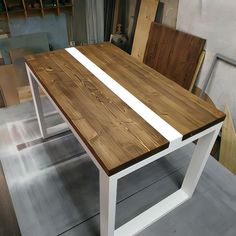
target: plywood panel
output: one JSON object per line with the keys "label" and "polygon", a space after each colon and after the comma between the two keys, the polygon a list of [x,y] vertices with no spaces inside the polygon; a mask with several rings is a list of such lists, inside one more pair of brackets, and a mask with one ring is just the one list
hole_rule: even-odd
{"label": "plywood panel", "polygon": [[203,64],[205,58],[206,52],[207,51],[203,50],[199,58],[198,63],[195,70],[191,83],[189,89],[189,91],[192,91],[196,82],[198,75]]}
{"label": "plywood panel", "polygon": [[220,153],[220,162],[233,173],[236,175],[236,135],[234,126],[230,112],[229,108],[227,105],[225,108],[226,118],[223,125],[222,132],[221,140]]}
{"label": "plywood panel", "polygon": [[156,70],[170,79],[174,81],[186,89],[189,90],[191,86],[195,71],[197,67],[200,56],[203,50],[205,44],[205,40],[201,38],[181,32],[159,24],[157,23],[152,23],[149,35],[146,49],[144,59],[144,63]]}
{"label": "plywood panel", "polygon": [[159,1],[160,0],[141,0],[141,2],[137,23],[134,38],[133,44],[132,51],[131,55],[137,59],[142,62],[144,57],[145,51],[146,46],[150,29],[151,25],[151,24],[155,19],[157,9]]}

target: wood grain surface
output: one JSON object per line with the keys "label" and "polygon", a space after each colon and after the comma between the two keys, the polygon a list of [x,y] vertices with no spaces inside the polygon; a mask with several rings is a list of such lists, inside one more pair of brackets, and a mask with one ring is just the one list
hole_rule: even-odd
{"label": "wood grain surface", "polygon": [[151,26],[149,34],[146,48],[144,58],[144,63],[151,67],[188,90],[190,89],[198,63],[199,59],[204,47],[205,43],[205,39],[200,38],[165,26],[157,23],[153,22]]}
{"label": "wood grain surface", "polygon": [[89,148],[95,157],[109,175],[119,170],[124,167],[153,154],[168,147],[169,142],[157,132],[113,93],[109,90],[71,56],[64,49],[56,52],[39,55],[27,60],[27,62],[47,91]]}
{"label": "wood grain surface", "polygon": [[[122,101],[68,53],[64,50],[58,50],[58,51],[36,55],[28,56],[27,63],[38,79],[78,133],[98,161],[109,176],[126,167],[168,147],[168,141],[163,137]],[[114,79],[155,112],[180,132],[186,138],[224,119],[224,114],[182,88],[172,81],[169,80],[154,70],[135,59],[110,43],[101,43],[103,44],[92,45],[79,47],[79,50],[95,63]]]}
{"label": "wood grain surface", "polygon": [[0,163],[0,235],[3,236],[19,236],[21,235],[20,231],[11,199],[11,198],[7,185],[5,177],[3,171],[1,161]]}

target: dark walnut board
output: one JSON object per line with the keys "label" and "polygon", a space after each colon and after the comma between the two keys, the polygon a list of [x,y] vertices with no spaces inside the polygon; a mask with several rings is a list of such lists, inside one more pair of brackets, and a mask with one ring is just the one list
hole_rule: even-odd
{"label": "dark walnut board", "polygon": [[[168,147],[170,143],[165,138],[154,129],[103,84],[74,58],[64,50],[57,50],[57,51],[29,56],[26,58],[26,62],[47,92],[85,143],[89,149],[109,176],[139,161]],[[193,95],[175,83],[149,67],[133,58],[129,55],[110,43],[102,43],[102,44],[83,46],[77,48],[115,80],[155,112],[183,135],[183,139],[191,136],[219,122],[223,121],[224,114],[210,105]]]}
{"label": "dark walnut board", "polygon": [[174,81],[186,89],[189,90],[191,86],[193,77],[201,54],[204,48],[206,40],[183,32],[173,29],[163,25],[152,22],[147,43],[144,58],[144,63],[164,75],[168,78]]}

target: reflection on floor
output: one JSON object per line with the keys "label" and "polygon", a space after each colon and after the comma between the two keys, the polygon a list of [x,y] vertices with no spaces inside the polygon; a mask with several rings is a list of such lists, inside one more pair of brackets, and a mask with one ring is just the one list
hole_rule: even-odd
{"label": "reflection on floor", "polygon": [[[0,110],[0,158],[2,162],[21,231],[23,236],[52,236],[60,235],[64,236],[93,235],[99,235],[99,204],[98,171],[81,146],[74,137],[70,131],[45,140],[41,140],[32,102],[28,102],[14,107]],[[208,236],[236,236],[236,178],[212,158],[210,158],[193,198],[171,213],[142,232],[140,235],[155,235],[166,236],[170,235],[181,236],[197,236],[201,235]],[[120,180],[118,186],[117,218],[116,223],[117,227],[143,211],[179,188],[189,161],[194,145],[192,144],[160,160]],[[43,98],[44,109],[48,126],[62,122],[59,115],[55,112],[47,99]]]}

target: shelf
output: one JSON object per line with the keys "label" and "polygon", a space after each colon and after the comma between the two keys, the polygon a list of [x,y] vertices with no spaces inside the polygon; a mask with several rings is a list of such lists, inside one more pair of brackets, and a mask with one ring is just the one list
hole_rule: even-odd
{"label": "shelf", "polygon": [[[39,0],[32,1],[26,0],[2,0],[4,5],[3,8],[7,10],[4,12],[0,12],[0,17],[9,19],[13,17],[16,17],[23,16],[26,18],[30,16],[42,16],[42,18],[45,14],[49,14],[53,13],[59,15],[60,15],[61,11],[68,11],[72,13],[73,4],[73,0],[65,1],[57,0],[53,1],[47,0],[49,1]],[[38,3],[36,5],[41,7],[35,7],[34,3]]]}
{"label": "shelf", "polygon": [[41,8],[27,8],[26,10],[27,12],[34,11],[41,11],[43,9]]}
{"label": "shelf", "polygon": [[6,16],[7,14],[7,12],[0,12],[0,16]]}
{"label": "shelf", "polygon": [[24,13],[26,11],[24,9],[21,9],[17,10],[9,10],[8,12],[9,14],[14,13]]}
{"label": "shelf", "polygon": [[43,7],[44,10],[51,9],[57,9],[57,6],[54,6],[50,7]]}
{"label": "shelf", "polygon": [[69,8],[74,6],[70,4],[69,4],[67,5],[59,5],[59,8]]}

